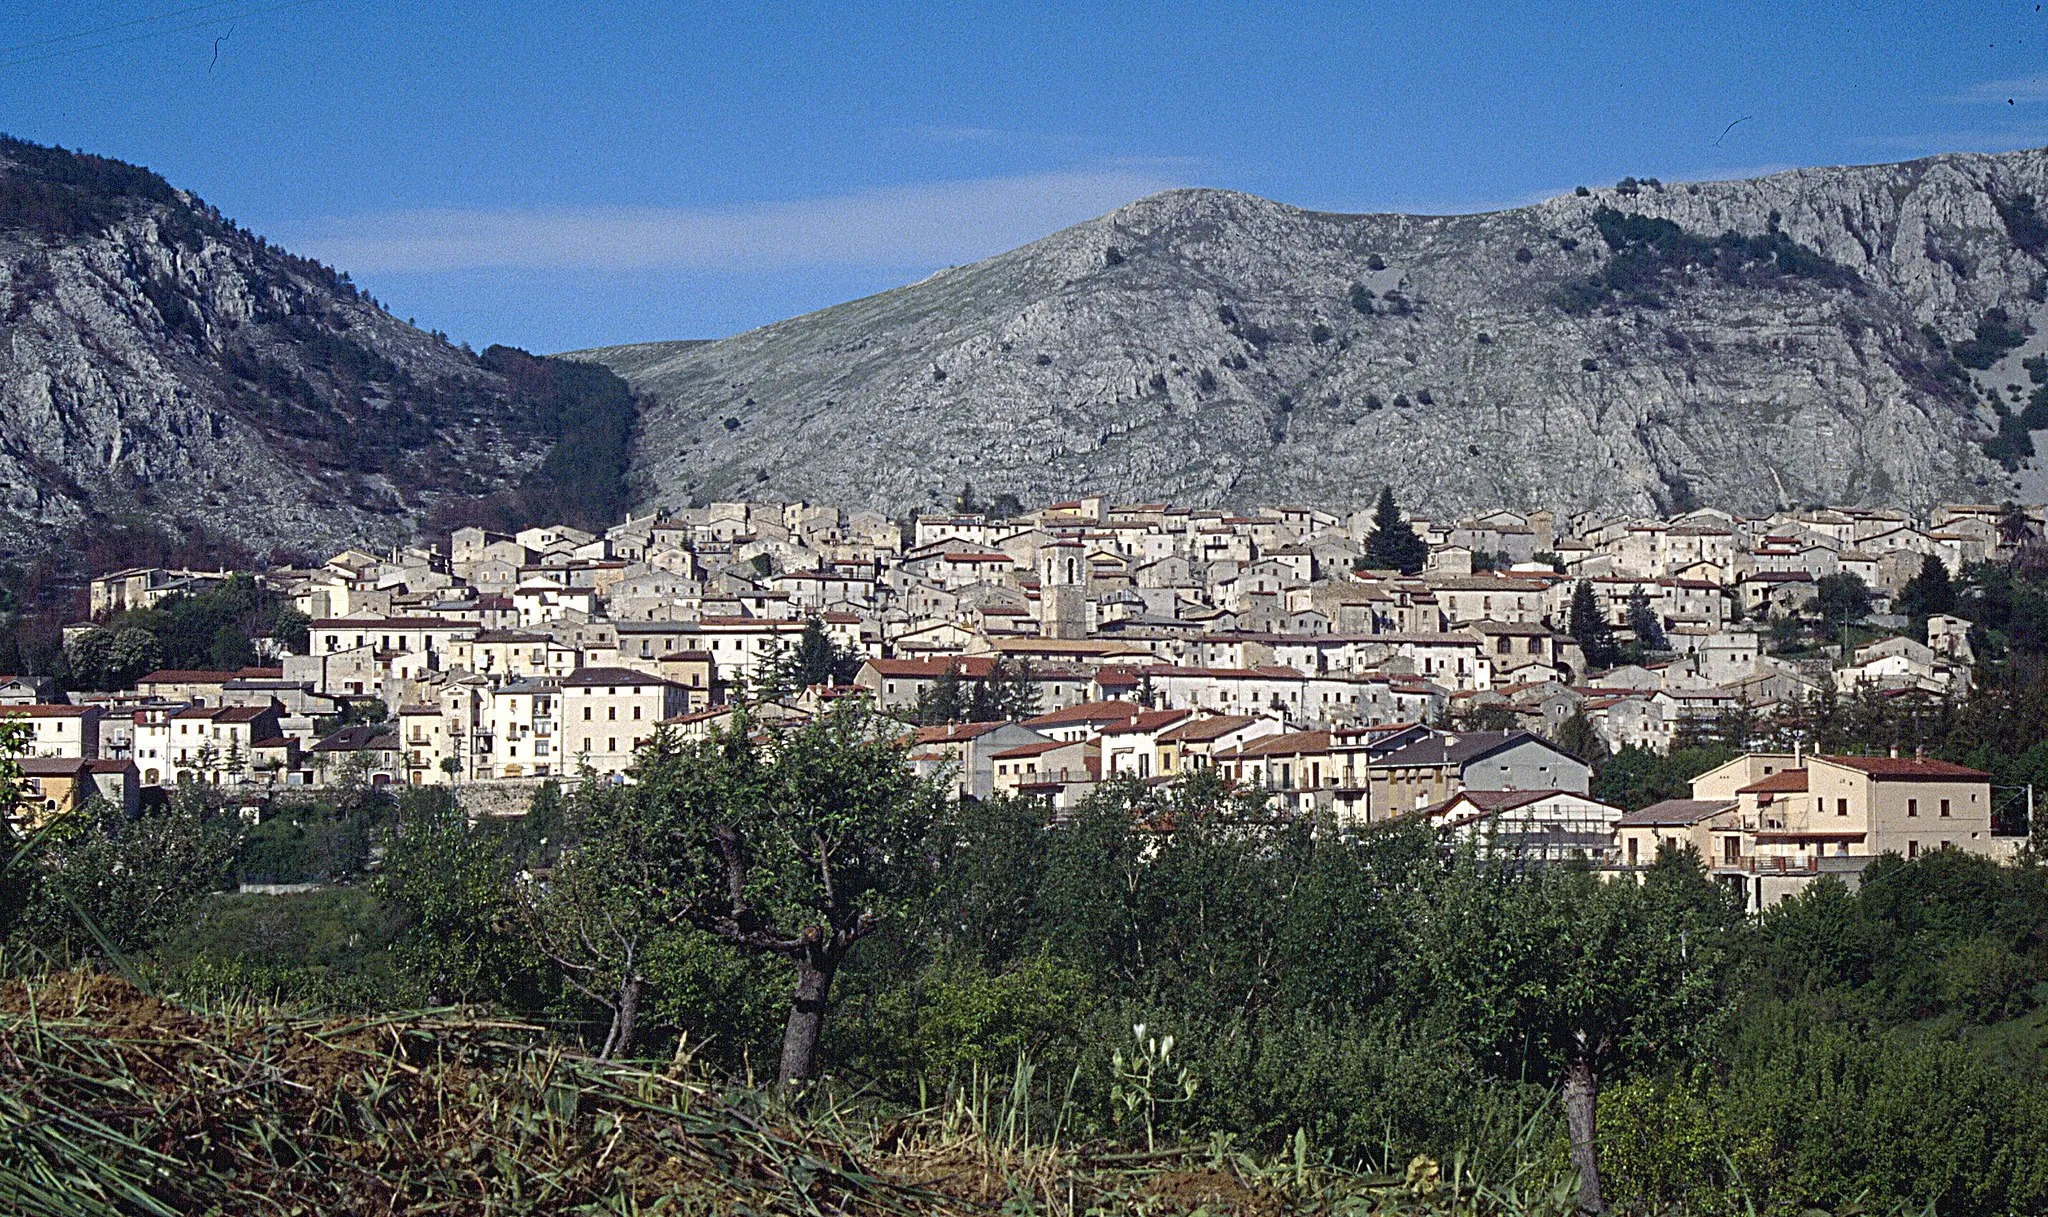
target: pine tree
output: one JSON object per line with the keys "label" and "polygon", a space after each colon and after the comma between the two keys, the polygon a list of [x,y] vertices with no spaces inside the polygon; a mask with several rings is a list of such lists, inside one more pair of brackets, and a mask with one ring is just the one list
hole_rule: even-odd
{"label": "pine tree", "polygon": [[1606,759],[1608,752],[1604,741],[1583,711],[1576,711],[1559,725],[1553,741],[1559,748],[1575,757],[1596,765]]}
{"label": "pine tree", "polygon": [[1000,717],[1006,720],[1021,720],[1038,714],[1040,697],[1037,682],[1033,679],[1029,659],[1024,659],[1013,667],[1003,660],[998,661],[991,676]]}
{"label": "pine tree", "polygon": [[1935,614],[1949,614],[1954,612],[1956,605],[1955,592],[1946,565],[1933,555],[1924,557],[1921,569],[1903,588],[1898,599],[1899,608],[1908,616],[1920,618]]}
{"label": "pine tree", "polygon": [[930,726],[945,725],[960,721],[963,709],[961,681],[956,671],[950,668],[928,686],[921,689],[915,714],[919,724]]}
{"label": "pine tree", "polygon": [[1606,669],[1615,666],[1620,657],[1613,629],[1601,612],[1590,581],[1581,580],[1575,588],[1570,608],[1568,625],[1570,636],[1580,645],[1590,669]]}
{"label": "pine tree", "polygon": [[1643,589],[1639,586],[1631,594],[1627,603],[1627,626],[1634,635],[1638,647],[1644,651],[1664,651],[1669,649],[1667,639]]}
{"label": "pine tree", "polygon": [[1368,566],[1375,569],[1393,569],[1410,575],[1421,571],[1429,556],[1428,546],[1417,534],[1412,526],[1400,513],[1390,487],[1385,487],[1379,497],[1374,514],[1374,528],[1367,538],[1365,559]]}

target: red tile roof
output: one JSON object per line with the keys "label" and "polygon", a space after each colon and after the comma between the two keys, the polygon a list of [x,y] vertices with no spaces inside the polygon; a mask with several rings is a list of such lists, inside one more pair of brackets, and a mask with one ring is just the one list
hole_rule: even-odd
{"label": "red tile roof", "polygon": [[972,723],[922,727],[917,730],[914,740],[916,744],[933,744],[969,741],[1010,724],[1003,722],[978,722]]}
{"label": "red tile roof", "polygon": [[1153,732],[1172,725],[1191,715],[1193,711],[1183,710],[1145,711],[1129,720],[1107,726],[1102,730],[1102,735],[1124,734],[1129,733],[1140,734]]}
{"label": "red tile roof", "polygon": [[1088,723],[1126,721],[1143,712],[1143,708],[1134,702],[1112,701],[1085,702],[1024,720],[1024,725],[1032,728]]}
{"label": "red tile roof", "polygon": [[1878,780],[1944,780],[1989,781],[1990,774],[1964,766],[1943,761],[1916,758],[1829,756],[1814,757],[1818,761],[1856,770]]}
{"label": "red tile roof", "polygon": [[237,676],[235,672],[222,671],[165,669],[154,671],[138,679],[137,685],[155,683],[203,684],[223,684]]}
{"label": "red tile roof", "polygon": [[1078,746],[1069,742],[1051,740],[1022,745],[996,753],[991,759],[1003,760],[1014,759],[1023,759],[1042,755],[1060,748]]}
{"label": "red tile roof", "polygon": [[1761,794],[1794,793],[1805,792],[1809,789],[1808,772],[1804,769],[1786,769],[1737,790],[1738,794],[1752,793]]}

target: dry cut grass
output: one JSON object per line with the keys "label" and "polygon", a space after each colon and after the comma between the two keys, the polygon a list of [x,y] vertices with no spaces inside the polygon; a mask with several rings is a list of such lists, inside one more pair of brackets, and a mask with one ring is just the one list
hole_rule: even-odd
{"label": "dry cut grass", "polygon": [[1373,1178],[1308,1163],[1302,1154],[1269,1161],[1230,1151],[1227,1141],[1143,1153],[1072,1144],[1059,1128],[1034,1131],[992,1087],[963,1091],[930,1110],[887,1117],[832,1108],[800,1119],[748,1091],[693,1078],[683,1062],[669,1068],[607,1063],[547,1043],[540,1028],[452,1009],[346,1021],[285,1018],[250,1006],[197,1012],[100,973],[70,972],[0,983],[0,1211],[34,1217],[183,1217],[188,1214],[805,1214],[1044,1214],[1049,1217],[1120,1213],[1237,1215],[1419,1213],[1565,1214],[1567,1190],[1546,1183],[1535,1195],[1478,1187],[1420,1159],[1401,1177]]}

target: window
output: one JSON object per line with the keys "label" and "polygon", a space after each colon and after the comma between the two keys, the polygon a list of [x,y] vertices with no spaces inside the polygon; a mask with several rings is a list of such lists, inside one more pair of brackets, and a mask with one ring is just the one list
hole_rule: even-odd
{"label": "window", "polygon": [[1940,816],[1948,819],[1951,815],[1951,801],[1945,798],[1940,800]]}
{"label": "window", "polygon": [[1908,798],[1906,813],[1909,818],[1916,817],[1918,813],[1917,798]]}
{"label": "window", "polygon": [[1848,800],[1845,798],[1837,798],[1837,816],[1848,816]]}
{"label": "window", "polygon": [[642,707],[638,705],[633,707],[633,711],[632,718],[637,721],[642,718]]}
{"label": "window", "polygon": [[1917,857],[1918,849],[1918,842],[1909,840],[1907,844],[1907,851],[1906,855],[1909,860]]}
{"label": "window", "polygon": [[607,708],[608,710],[608,721],[616,721],[617,717],[617,706],[611,706]]}
{"label": "window", "polygon": [[608,738],[607,745],[608,743],[607,751],[612,752],[617,752],[617,742],[615,737],[613,738]]}
{"label": "window", "polygon": [[592,708],[587,705],[583,707],[583,721],[591,721],[592,717]]}

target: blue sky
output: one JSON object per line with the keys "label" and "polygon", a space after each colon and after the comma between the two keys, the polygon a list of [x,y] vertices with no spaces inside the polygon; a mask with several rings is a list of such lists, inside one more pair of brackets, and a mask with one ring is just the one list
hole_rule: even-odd
{"label": "blue sky", "polygon": [[462,339],[557,350],[600,343],[724,335],[972,261],[1171,185],[1230,186],[1299,205],[1340,210],[1472,210],[1509,205],[1629,174],[1674,180],[2048,144],[2048,14],[2032,3],[1827,5],[1655,4],[1052,5],[494,4],[308,0],[0,3],[0,130],[148,164],[253,229],[342,266],[399,314]]}

